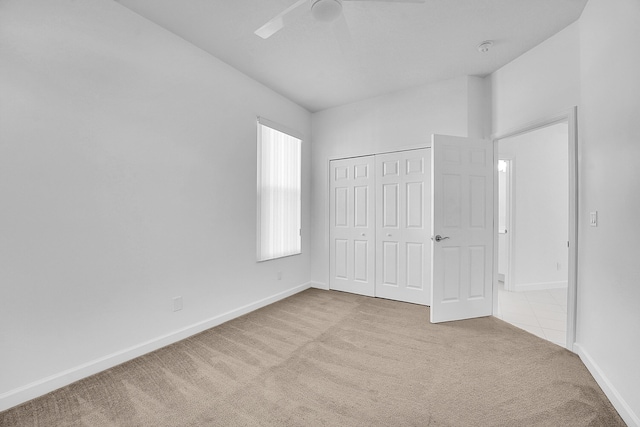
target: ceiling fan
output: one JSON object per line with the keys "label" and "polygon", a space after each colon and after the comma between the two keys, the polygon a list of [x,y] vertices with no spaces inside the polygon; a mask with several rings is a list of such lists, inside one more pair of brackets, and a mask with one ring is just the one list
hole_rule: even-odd
{"label": "ceiling fan", "polygon": [[255,34],[264,39],[268,38],[283,28],[285,24],[284,17],[297,10],[305,3],[309,4],[311,15],[318,21],[330,22],[335,20],[342,15],[342,3],[348,1],[371,1],[397,3],[423,3],[427,0],[298,0],[255,31]]}

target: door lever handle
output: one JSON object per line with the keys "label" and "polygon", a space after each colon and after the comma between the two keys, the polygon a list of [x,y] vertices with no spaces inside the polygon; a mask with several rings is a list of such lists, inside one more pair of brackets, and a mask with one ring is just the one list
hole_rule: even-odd
{"label": "door lever handle", "polygon": [[436,235],[433,239],[437,242],[439,242],[446,239],[449,239],[449,237],[443,237],[439,235]]}

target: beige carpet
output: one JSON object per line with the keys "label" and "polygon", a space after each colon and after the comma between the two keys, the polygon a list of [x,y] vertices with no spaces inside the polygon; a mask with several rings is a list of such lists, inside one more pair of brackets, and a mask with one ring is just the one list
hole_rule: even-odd
{"label": "beige carpet", "polygon": [[0,426],[424,426],[624,426],[623,422],[576,355],[492,317],[434,325],[429,323],[429,309],[421,306],[330,291],[311,289],[282,301],[9,410],[0,414]]}

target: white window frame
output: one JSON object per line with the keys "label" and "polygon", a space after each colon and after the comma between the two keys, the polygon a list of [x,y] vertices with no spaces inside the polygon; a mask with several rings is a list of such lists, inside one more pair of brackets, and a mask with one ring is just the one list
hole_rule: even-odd
{"label": "white window frame", "polygon": [[[257,261],[261,262],[301,254],[302,174],[302,138],[298,133],[261,117],[257,117]],[[281,157],[279,165],[270,165],[268,157],[269,152],[264,149],[263,128],[270,129],[284,135],[285,142],[295,144],[294,148],[287,153],[280,150],[280,155],[294,156],[293,165],[294,170],[289,174],[284,174],[285,170],[277,169],[284,161]],[[282,184],[283,180],[288,181],[289,191],[294,191],[294,198],[274,200],[287,192],[267,191],[268,181]]]}

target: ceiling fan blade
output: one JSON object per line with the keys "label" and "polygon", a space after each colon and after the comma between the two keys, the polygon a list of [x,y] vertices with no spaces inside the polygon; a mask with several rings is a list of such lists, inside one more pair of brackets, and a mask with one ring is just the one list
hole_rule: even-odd
{"label": "ceiling fan blade", "polygon": [[380,2],[400,3],[424,3],[427,1],[425,0],[341,0],[344,1],[361,1]]}
{"label": "ceiling fan blade", "polygon": [[293,4],[259,28],[253,33],[264,39],[267,39],[280,30],[284,27],[284,16],[286,15],[303,4],[308,2],[308,0],[298,0]]}
{"label": "ceiling fan blade", "polygon": [[348,52],[351,47],[351,36],[346,19],[345,19],[344,15],[340,15],[332,24],[332,30],[337,41],[343,54]]}
{"label": "ceiling fan blade", "polygon": [[281,16],[277,16],[255,31],[254,33],[263,39],[267,39],[278,31],[283,28],[284,24]]}

